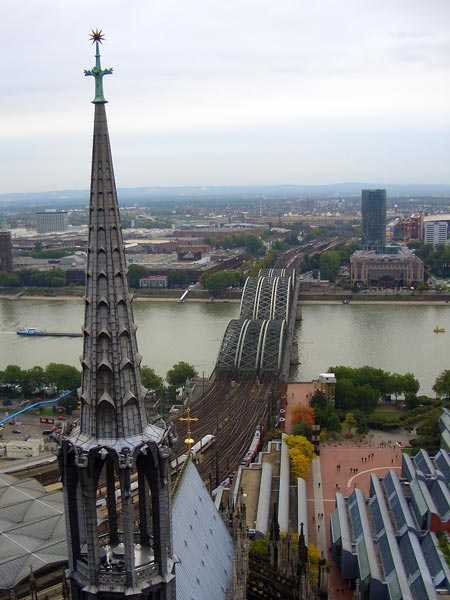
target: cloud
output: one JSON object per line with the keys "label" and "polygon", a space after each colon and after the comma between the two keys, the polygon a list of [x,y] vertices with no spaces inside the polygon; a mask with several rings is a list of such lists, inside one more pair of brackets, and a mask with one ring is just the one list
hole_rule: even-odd
{"label": "cloud", "polygon": [[[434,166],[413,158],[408,133],[442,135],[443,141],[450,124],[450,13],[447,0],[364,0],[316,0],[312,2],[293,0],[228,0],[183,0],[134,0],[126,6],[119,0],[80,0],[75,4],[42,0],[37,5],[26,0],[3,0],[0,34],[5,50],[0,56],[3,87],[0,120],[0,158],[21,170],[26,163],[29,176],[26,185],[42,185],[44,171],[49,178],[44,190],[58,186],[66,176],[74,187],[86,187],[85,169],[77,164],[70,171],[61,152],[53,153],[53,143],[72,149],[71,161],[83,161],[89,153],[92,117],[93,80],[83,76],[83,69],[93,67],[95,50],[88,39],[91,28],[102,28],[107,39],[101,49],[103,66],[114,68],[114,75],[104,79],[110,130],[131,154],[113,146],[115,156],[120,155],[120,169],[129,181],[141,178],[135,164],[146,165],[147,157],[138,158],[136,147],[155,158],[157,140],[166,159],[174,161],[167,184],[183,184],[190,173],[227,183],[244,176],[229,152],[219,165],[212,160],[221,144],[233,149],[252,174],[260,172],[280,183],[287,174],[285,152],[271,153],[271,165],[266,165],[257,147],[245,143],[245,135],[252,139],[259,130],[269,147],[282,148],[282,135],[292,149],[291,131],[310,140],[313,131],[328,149],[324,132],[340,135],[339,160],[333,162],[327,151],[314,153],[316,163],[308,157],[311,172],[326,175],[339,163],[343,175],[334,179],[362,179],[360,161],[354,160],[360,150],[352,135],[359,131],[375,138],[380,131],[395,134],[397,152],[404,150],[411,172],[422,168],[430,177]],[[3,185],[14,192],[13,185],[25,186],[23,177],[15,181],[8,175]],[[197,135],[194,155],[202,158],[201,165],[192,165],[193,142],[185,142]],[[391,166],[395,178],[394,163],[380,156],[379,165]],[[449,142],[437,145],[448,159]],[[44,157],[54,161],[51,170],[46,168]],[[22,153],[7,151],[21,146]],[[298,182],[307,175],[300,169]],[[36,162],[37,149],[42,160]]]}

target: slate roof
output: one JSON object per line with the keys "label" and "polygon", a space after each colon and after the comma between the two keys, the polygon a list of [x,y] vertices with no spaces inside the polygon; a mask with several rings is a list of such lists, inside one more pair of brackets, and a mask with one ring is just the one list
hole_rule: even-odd
{"label": "slate roof", "polygon": [[0,590],[10,589],[29,576],[31,567],[36,571],[53,563],[61,563],[67,560],[67,548],[63,501],[62,492],[46,492],[44,487],[33,478],[21,480],[9,475],[0,474]]}
{"label": "slate roof", "polygon": [[177,600],[225,600],[226,590],[231,582],[234,545],[231,537],[204,485],[194,465],[189,461],[186,465],[174,495],[172,509],[172,523],[174,534],[174,551],[177,559],[176,568],[176,590]]}

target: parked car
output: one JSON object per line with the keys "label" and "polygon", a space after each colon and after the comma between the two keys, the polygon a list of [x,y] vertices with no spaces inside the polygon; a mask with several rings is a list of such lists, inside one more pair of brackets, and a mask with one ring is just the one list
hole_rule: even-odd
{"label": "parked car", "polygon": [[17,429],[14,429],[13,428],[12,433],[17,434],[22,434],[22,431],[21,431]]}

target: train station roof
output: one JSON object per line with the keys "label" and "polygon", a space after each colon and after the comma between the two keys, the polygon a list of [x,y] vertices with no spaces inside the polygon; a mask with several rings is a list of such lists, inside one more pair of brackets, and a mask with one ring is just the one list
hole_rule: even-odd
{"label": "train station roof", "polygon": [[49,492],[35,479],[21,479],[5,474],[0,474],[0,590],[12,589],[30,574],[31,569],[35,572],[43,567],[67,561],[67,549],[63,497],[61,491]]}

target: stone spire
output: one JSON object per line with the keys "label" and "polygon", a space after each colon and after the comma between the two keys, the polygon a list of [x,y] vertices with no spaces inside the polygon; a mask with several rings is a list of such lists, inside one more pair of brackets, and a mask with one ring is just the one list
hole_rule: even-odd
{"label": "stone spire", "polygon": [[[174,585],[170,499],[170,454],[174,439],[169,428],[158,416],[147,419],[145,403],[146,391],[140,380],[140,363],[130,295],[105,107],[102,78],[113,71],[101,69],[99,46],[103,39],[102,31],[92,31],[91,38],[96,45],[96,66],[84,74],[95,77],[95,109],[91,183],[89,228],[81,386],[78,392],[82,404],[80,423],[63,441],[59,454],[59,461],[64,491],[69,560],[68,576],[73,600],[126,598],[133,600],[152,598],[155,590],[161,600],[173,600]],[[98,506],[103,506],[101,524],[98,517]]]}
{"label": "stone spire", "polygon": [[79,395],[82,403],[81,432],[89,436],[101,438],[123,438],[142,434],[147,424],[147,419],[144,401],[146,392],[142,385],[139,371],[141,359],[137,347],[136,332],[127,280],[127,268],[123,244],[117,197],[102,85],[102,78],[105,73],[111,73],[113,69],[101,70],[99,44],[102,38],[101,32],[96,42],[96,67],[84,74],[94,76],[96,81],[95,109],[90,199],[90,215],[86,283],[84,335],[84,343],[82,361],[82,383]]}

